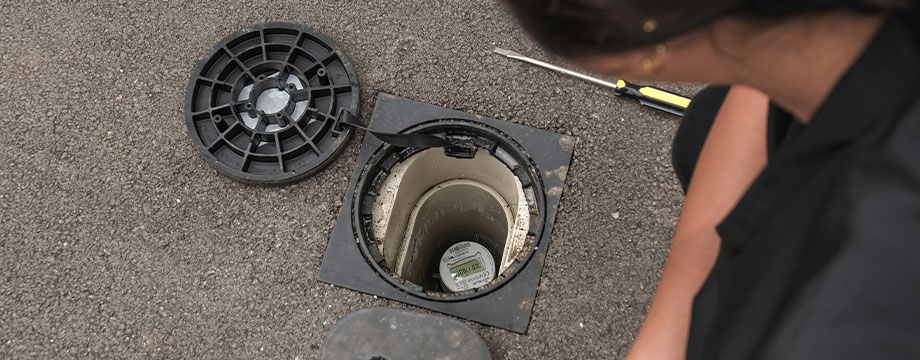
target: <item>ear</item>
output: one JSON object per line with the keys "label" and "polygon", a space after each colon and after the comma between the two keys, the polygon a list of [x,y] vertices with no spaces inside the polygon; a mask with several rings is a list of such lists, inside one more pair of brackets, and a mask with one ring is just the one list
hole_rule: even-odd
{"label": "ear", "polygon": [[508,0],[497,0],[498,3],[506,13],[510,14],[514,13],[512,11],[511,5],[506,1]]}

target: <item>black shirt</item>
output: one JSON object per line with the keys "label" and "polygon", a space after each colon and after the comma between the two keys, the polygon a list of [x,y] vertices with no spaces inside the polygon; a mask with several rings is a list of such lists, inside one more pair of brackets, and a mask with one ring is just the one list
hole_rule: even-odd
{"label": "black shirt", "polygon": [[915,12],[892,15],[863,54],[841,80],[808,126],[799,125],[786,113],[771,110],[768,165],[718,229],[723,246],[712,273],[695,299],[688,352],[688,359],[920,359],[920,16]]}

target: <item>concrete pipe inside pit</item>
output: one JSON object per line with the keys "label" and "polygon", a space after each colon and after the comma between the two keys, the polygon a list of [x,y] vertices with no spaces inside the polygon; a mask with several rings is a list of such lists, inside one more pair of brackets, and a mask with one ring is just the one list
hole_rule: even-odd
{"label": "concrete pipe inside pit", "polygon": [[422,287],[425,291],[450,292],[441,281],[442,274],[438,271],[442,256],[451,246],[463,242],[473,242],[485,248],[494,262],[495,269],[483,269],[497,275],[505,270],[524,249],[530,221],[530,214],[522,183],[506,165],[487,151],[480,149],[472,159],[460,159],[447,156],[442,149],[430,149],[417,153],[392,167],[380,188],[372,209],[372,235],[389,271],[399,277]]}

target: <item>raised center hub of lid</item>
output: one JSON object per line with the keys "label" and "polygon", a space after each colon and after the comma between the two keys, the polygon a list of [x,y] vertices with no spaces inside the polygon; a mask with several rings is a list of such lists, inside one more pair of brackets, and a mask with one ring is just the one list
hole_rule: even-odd
{"label": "raised center hub of lid", "polygon": [[267,114],[273,114],[278,113],[285,109],[289,103],[291,97],[288,92],[275,88],[270,88],[260,94],[256,101],[256,110],[261,111]]}

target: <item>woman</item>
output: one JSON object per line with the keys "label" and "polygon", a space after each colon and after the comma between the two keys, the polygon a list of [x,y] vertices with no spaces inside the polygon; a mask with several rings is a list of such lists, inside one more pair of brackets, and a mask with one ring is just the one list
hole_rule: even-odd
{"label": "woman", "polygon": [[913,1],[879,0],[505,0],[505,4],[539,43],[586,69],[629,79],[696,82],[731,85],[730,89],[710,88],[696,97],[681,125],[674,147],[675,168],[688,193],[670,255],[649,313],[628,358],[633,359],[837,359],[920,358],[920,58],[920,16]]}

